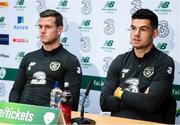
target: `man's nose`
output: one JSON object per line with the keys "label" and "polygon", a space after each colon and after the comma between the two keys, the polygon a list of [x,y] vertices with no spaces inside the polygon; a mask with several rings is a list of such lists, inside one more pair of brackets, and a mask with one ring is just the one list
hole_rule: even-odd
{"label": "man's nose", "polygon": [[136,36],[140,36],[140,30],[138,28],[135,32],[135,34]]}
{"label": "man's nose", "polygon": [[41,27],[40,30],[40,32],[45,32],[46,31],[46,27]]}

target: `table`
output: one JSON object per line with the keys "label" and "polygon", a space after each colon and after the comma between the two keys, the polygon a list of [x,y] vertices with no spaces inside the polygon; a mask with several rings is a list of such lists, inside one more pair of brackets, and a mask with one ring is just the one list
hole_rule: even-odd
{"label": "table", "polygon": [[[147,121],[137,120],[124,118],[109,116],[100,115],[96,114],[89,113],[85,113],[84,116],[86,118],[92,119],[96,121],[96,125],[121,125],[119,124],[127,125],[127,124],[131,125],[129,124],[134,125],[148,125],[146,124],[153,125],[151,124],[156,125],[164,125],[161,123],[151,122]],[[72,111],[72,118],[80,117],[80,112],[76,112]],[[0,121],[0,125],[10,125],[12,124],[2,123]]]}
{"label": "table", "polygon": [[[136,123],[136,125],[143,124],[143,125],[147,124],[160,125],[160,124],[162,125],[162,123],[151,122],[147,121],[137,120],[124,118],[109,116],[100,115],[96,114],[89,113],[85,113],[84,116],[85,118],[89,118],[95,120],[97,125],[106,125],[104,124],[108,125],[106,124],[112,125],[127,124],[131,124],[135,125]],[[74,112],[73,110],[72,114],[72,118],[80,117],[80,112]]]}

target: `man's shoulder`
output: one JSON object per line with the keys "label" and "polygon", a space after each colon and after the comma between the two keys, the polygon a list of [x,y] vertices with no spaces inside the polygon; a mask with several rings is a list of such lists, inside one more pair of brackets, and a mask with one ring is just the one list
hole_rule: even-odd
{"label": "man's shoulder", "polygon": [[115,58],[117,58],[121,59],[126,58],[133,54],[132,50],[130,51],[128,51],[120,54]]}
{"label": "man's shoulder", "polygon": [[159,53],[159,57],[161,60],[168,61],[173,61],[173,58],[169,55],[168,54],[163,52],[159,50],[158,49]]}
{"label": "man's shoulder", "polygon": [[133,55],[132,51],[127,51],[127,52],[120,54],[113,60],[113,64],[117,65],[122,64],[124,65],[128,60],[129,62],[129,59],[131,59]]}
{"label": "man's shoulder", "polygon": [[75,55],[66,49],[64,47],[62,50],[63,55],[68,57],[69,58],[77,58],[76,55]]}
{"label": "man's shoulder", "polygon": [[162,65],[167,65],[174,66],[174,60],[171,56],[166,53],[162,52],[163,51],[158,50],[158,54],[156,54],[156,57],[154,57],[156,60],[157,64]]}
{"label": "man's shoulder", "polygon": [[28,57],[38,55],[39,55],[39,54],[41,50],[39,49],[37,50],[36,50],[29,52],[24,56]]}
{"label": "man's shoulder", "polygon": [[66,49],[64,47],[59,53],[59,55],[62,59],[63,57],[63,60],[67,63],[71,63],[71,64],[75,63],[79,63],[79,61],[76,55],[75,55]]}

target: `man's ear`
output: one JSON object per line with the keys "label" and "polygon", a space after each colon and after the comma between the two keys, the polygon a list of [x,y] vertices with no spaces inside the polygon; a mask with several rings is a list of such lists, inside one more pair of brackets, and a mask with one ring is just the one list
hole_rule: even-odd
{"label": "man's ear", "polygon": [[156,28],[153,32],[153,39],[157,37],[159,33],[159,30],[157,29]]}
{"label": "man's ear", "polygon": [[60,35],[63,31],[63,26],[59,26],[58,29],[58,34]]}

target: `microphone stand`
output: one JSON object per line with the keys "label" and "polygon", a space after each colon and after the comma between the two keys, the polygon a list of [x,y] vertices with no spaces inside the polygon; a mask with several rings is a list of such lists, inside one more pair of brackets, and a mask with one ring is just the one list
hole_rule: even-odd
{"label": "microphone stand", "polygon": [[84,104],[87,97],[86,95],[83,100],[81,110],[81,114],[80,115],[83,120],[84,118]]}
{"label": "microphone stand", "polygon": [[75,118],[71,119],[71,121],[72,125],[78,125],[89,124],[94,125],[97,123],[93,120],[88,118],[84,118],[84,104],[87,97],[89,93],[92,83],[92,81],[90,81],[90,83],[88,85],[87,89],[85,93],[85,97],[83,99],[82,104],[80,117]]}

